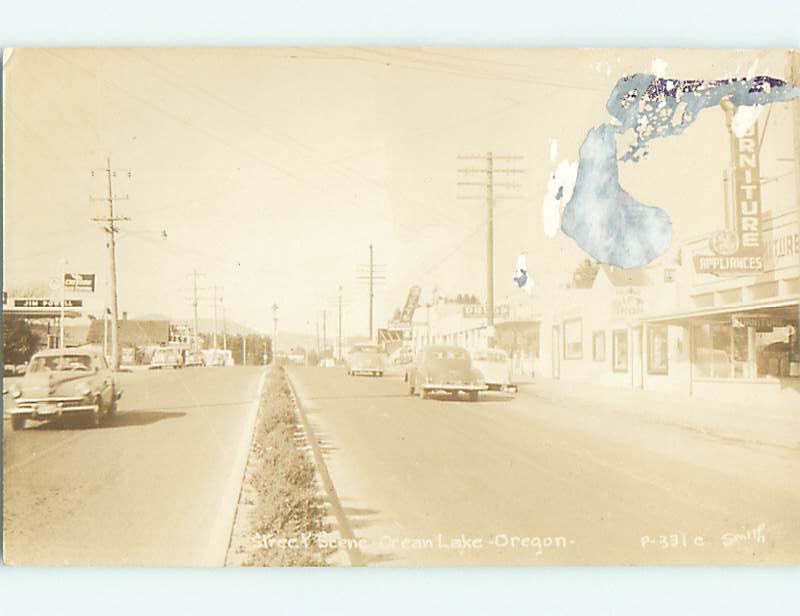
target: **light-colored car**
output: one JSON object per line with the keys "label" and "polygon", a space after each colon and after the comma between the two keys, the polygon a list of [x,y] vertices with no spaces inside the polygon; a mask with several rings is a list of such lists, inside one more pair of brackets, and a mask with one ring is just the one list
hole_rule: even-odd
{"label": "light-colored car", "polygon": [[416,360],[406,371],[405,379],[408,384],[410,395],[419,392],[423,400],[432,393],[438,391],[452,394],[467,393],[471,401],[478,401],[479,392],[487,389],[480,372],[474,368],[469,354],[465,349],[455,346],[441,346],[437,345],[426,347],[420,351]]}
{"label": "light-colored car", "polygon": [[117,389],[111,370],[102,354],[92,350],[49,350],[38,352],[31,358],[25,375],[20,381],[9,386],[10,402],[4,412],[11,416],[13,430],[24,429],[27,419],[42,420],[55,419],[74,414],[81,414],[88,417],[92,426],[97,427],[106,417],[115,413],[118,400],[123,393]]}
{"label": "light-colored car", "polygon": [[484,382],[489,390],[504,391],[515,388],[511,382],[511,362],[507,353],[501,349],[486,349],[472,352],[471,357],[472,357],[473,367],[481,372]]}
{"label": "light-colored car", "polygon": [[350,350],[345,359],[345,364],[346,370],[349,375],[364,374],[369,374],[377,376],[382,376],[384,371],[384,356],[379,346],[371,344],[359,344],[353,346]]}
{"label": "light-colored car", "polygon": [[186,355],[184,366],[187,367],[205,366],[205,361],[201,352],[197,351],[189,351]]}
{"label": "light-colored car", "polygon": [[394,366],[405,366],[414,362],[414,357],[412,349],[405,346],[399,347],[388,356],[387,363]]}
{"label": "light-colored car", "polygon": [[158,348],[153,354],[148,369],[158,369],[169,368],[176,369],[181,367],[183,363],[181,354],[179,349],[171,348]]}

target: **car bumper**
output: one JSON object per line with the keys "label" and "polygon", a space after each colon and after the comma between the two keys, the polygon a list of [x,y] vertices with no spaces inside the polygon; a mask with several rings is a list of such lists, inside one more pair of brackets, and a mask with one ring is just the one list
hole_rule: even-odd
{"label": "car bumper", "polygon": [[38,404],[34,406],[11,407],[4,410],[5,414],[12,416],[20,416],[33,419],[42,418],[44,419],[78,413],[93,413],[97,411],[97,405],[69,405],[69,406],[58,404]]}
{"label": "car bumper", "polygon": [[454,391],[456,392],[461,391],[465,392],[476,391],[483,391],[487,390],[487,386],[483,384],[478,385],[474,384],[464,384],[442,383],[426,383],[419,386],[419,388],[429,391]]}

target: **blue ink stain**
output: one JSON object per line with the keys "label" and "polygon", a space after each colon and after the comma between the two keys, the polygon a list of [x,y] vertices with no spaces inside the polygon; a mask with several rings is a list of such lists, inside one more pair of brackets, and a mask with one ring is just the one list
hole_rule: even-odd
{"label": "blue ink stain", "polygon": [[555,194],[555,199],[559,201],[563,198],[564,192],[564,187],[565,186],[561,185],[558,190],[556,196]]}
{"label": "blue ink stain", "polygon": [[615,136],[631,129],[635,131],[636,140],[619,160],[636,162],[647,155],[647,143],[653,139],[680,134],[694,122],[699,112],[706,108],[717,105],[726,98],[735,106],[765,105],[774,102],[787,101],[800,96],[800,87],[791,86],[782,80],[766,76],[705,81],[658,78],[650,74],[635,74],[619,79],[606,105],[609,114],[620,124],[605,123],[589,131],[580,149],[577,180],[572,196],[564,210],[561,229],[597,261],[625,269],[643,266],[664,253],[670,246],[672,235],[671,219],[663,209],[645,205],[635,199],[620,186]]}
{"label": "blue ink stain", "polygon": [[526,270],[520,270],[520,274],[512,278],[519,288],[524,288],[527,283],[528,279]]}

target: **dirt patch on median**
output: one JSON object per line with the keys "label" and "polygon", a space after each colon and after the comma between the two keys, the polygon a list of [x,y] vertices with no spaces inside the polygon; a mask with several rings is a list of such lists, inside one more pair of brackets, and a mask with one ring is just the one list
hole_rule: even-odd
{"label": "dirt patch on median", "polygon": [[228,558],[228,565],[265,566],[324,566],[329,553],[320,537],[328,530],[325,522],[326,506],[321,494],[315,471],[296,412],[295,405],[283,369],[278,367],[271,370],[267,375],[259,410]]}

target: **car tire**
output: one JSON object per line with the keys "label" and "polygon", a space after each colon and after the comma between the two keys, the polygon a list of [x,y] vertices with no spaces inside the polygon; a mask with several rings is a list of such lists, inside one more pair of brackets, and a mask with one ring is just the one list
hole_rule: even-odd
{"label": "car tire", "polygon": [[106,413],[108,417],[115,415],[117,408],[117,395],[116,390],[112,387],[112,394],[111,401],[108,408]]}
{"label": "car tire", "polygon": [[378,377],[382,377],[383,376],[383,372],[381,371],[380,370],[377,374]]}
{"label": "car tire", "polygon": [[430,396],[430,394],[428,390],[424,388],[423,388],[419,391],[421,391],[421,398],[424,400],[429,398]]}
{"label": "car tire", "polygon": [[479,392],[477,391],[470,391],[469,394],[469,398],[470,402],[477,402],[479,398]]}
{"label": "car tire", "polygon": [[12,415],[12,431],[19,431],[24,429],[26,424],[26,417],[22,415]]}
{"label": "car tire", "polygon": [[413,396],[416,392],[415,393],[415,388],[413,384],[409,384],[409,394]]}

